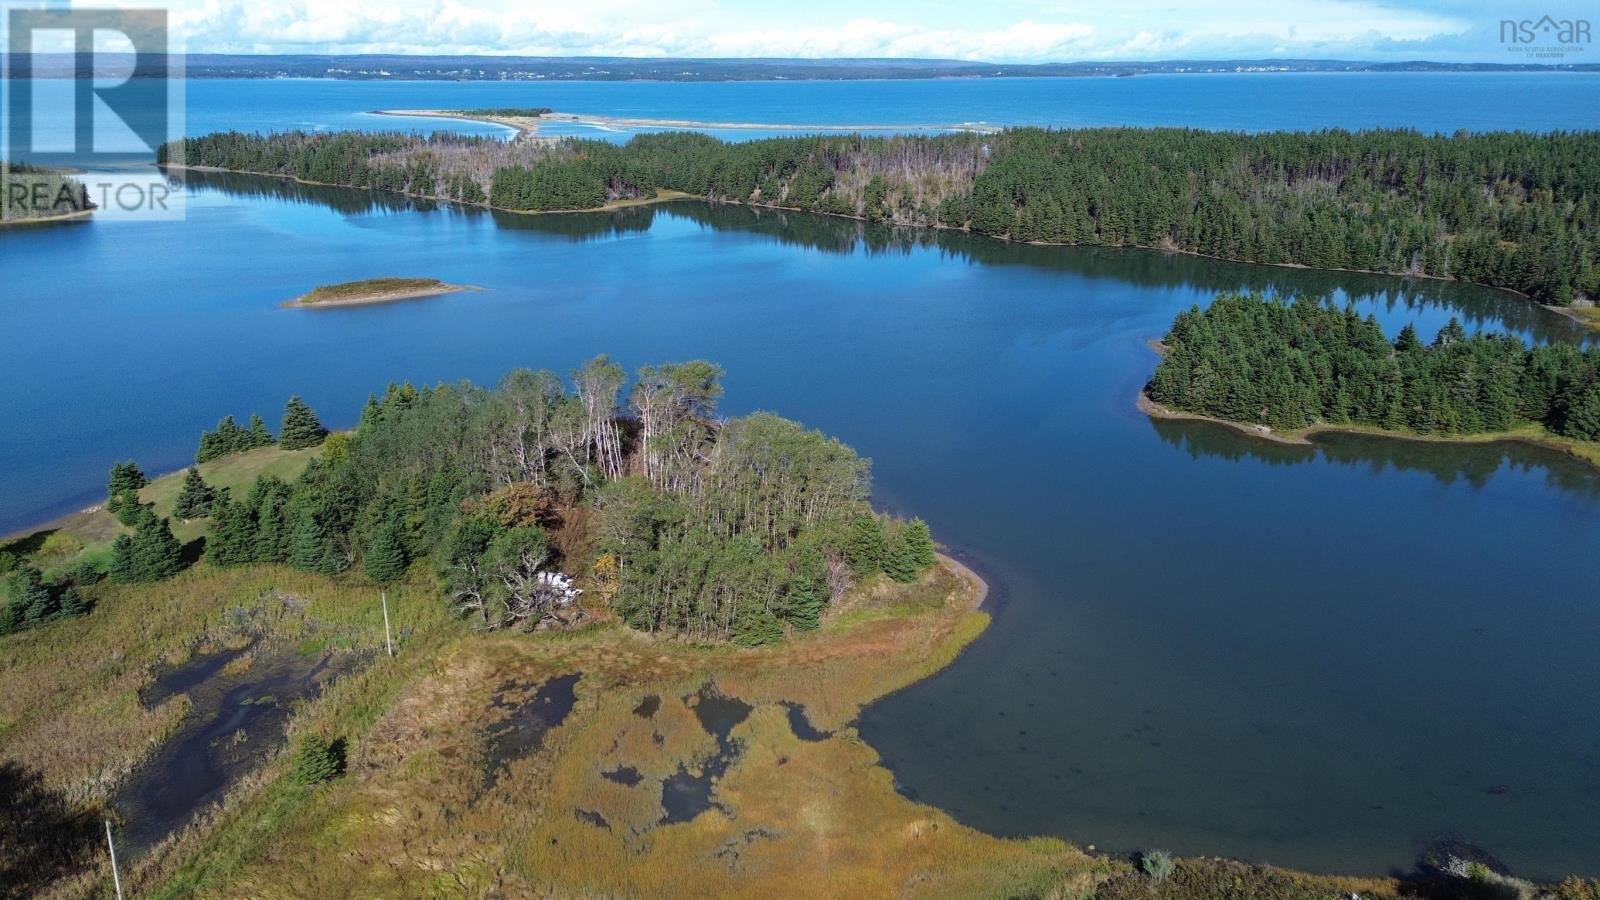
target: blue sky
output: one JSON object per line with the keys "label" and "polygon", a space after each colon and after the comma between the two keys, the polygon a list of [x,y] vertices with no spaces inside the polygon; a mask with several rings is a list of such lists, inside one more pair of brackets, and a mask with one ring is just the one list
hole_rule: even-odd
{"label": "blue sky", "polygon": [[[1563,0],[1542,4],[1472,0],[1310,0],[1222,0],[1207,3],[1137,0],[1092,3],[1061,0],[809,0],[800,3],[764,0],[204,0],[138,0],[174,9],[189,52],[374,52],[661,56],[868,56],[957,58],[1007,62],[1244,57],[1322,57],[1459,61],[1526,61],[1499,42],[1499,22],[1507,18],[1600,18],[1600,7]],[[1600,62],[1594,48],[1566,54],[1569,62]]]}

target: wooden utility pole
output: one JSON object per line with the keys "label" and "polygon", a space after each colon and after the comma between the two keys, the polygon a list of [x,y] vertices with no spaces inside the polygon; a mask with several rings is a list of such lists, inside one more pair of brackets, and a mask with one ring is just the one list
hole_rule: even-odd
{"label": "wooden utility pole", "polygon": [[123,900],[124,896],[119,874],[112,831],[111,820],[105,819],[106,835],[114,881],[115,891],[118,900]]}
{"label": "wooden utility pole", "polygon": [[385,592],[381,592],[381,599],[383,610],[387,651],[390,657],[394,657],[394,650],[390,626],[390,622],[385,590]]}

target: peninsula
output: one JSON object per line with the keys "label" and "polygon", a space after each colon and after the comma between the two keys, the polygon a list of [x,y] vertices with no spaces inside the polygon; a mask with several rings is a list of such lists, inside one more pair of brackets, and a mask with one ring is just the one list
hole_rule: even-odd
{"label": "peninsula", "polygon": [[282,305],[286,308],[317,309],[376,304],[408,299],[416,299],[474,290],[472,286],[450,284],[433,278],[382,277],[321,286]]}
{"label": "peninsula", "polygon": [[[516,371],[497,387],[393,385],[370,399],[354,433],[329,433],[299,397],[288,402],[279,434],[224,423],[200,442],[206,462],[181,477],[149,481],[132,461],[112,467],[104,544],[30,536],[0,549],[12,589],[0,613],[0,671],[16,690],[0,699],[2,773],[45,810],[49,864],[0,872],[41,891],[80,896],[107,888],[104,818],[120,825],[124,885],[140,896],[328,895],[355,886],[385,897],[434,886],[443,865],[467,894],[664,896],[689,883],[709,893],[886,895],[909,883],[932,895],[1142,897],[1161,884],[1167,896],[1404,897],[1411,888],[1393,878],[1320,877],[1223,859],[1083,851],[1055,838],[997,839],[901,794],[853,725],[864,704],[942,669],[988,626],[982,579],[936,551],[925,524],[877,515],[867,503],[868,464],[842,443],[775,416],[717,417],[721,370],[706,361],[642,367],[625,399],[621,369],[602,356],[562,379],[550,372]],[[177,803],[136,786],[179,776],[220,799],[216,806]]]}

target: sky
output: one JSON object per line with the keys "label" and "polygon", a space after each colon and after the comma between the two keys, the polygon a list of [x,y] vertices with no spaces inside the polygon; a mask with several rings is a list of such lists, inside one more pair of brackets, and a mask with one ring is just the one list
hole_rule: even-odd
{"label": "sky", "polygon": [[[1600,7],[1570,0],[1541,3],[1482,0],[1220,0],[1190,3],[1157,0],[1078,2],[1054,0],[576,0],[130,0],[135,6],[160,5],[171,10],[184,46],[190,53],[383,53],[729,57],[906,57],[1018,62],[1296,57],[1463,62],[1530,62],[1499,41],[1502,19],[1588,18],[1600,25]],[[1585,44],[1562,61],[1600,63],[1600,50]],[[82,6],[118,6],[116,0],[95,0]]]}

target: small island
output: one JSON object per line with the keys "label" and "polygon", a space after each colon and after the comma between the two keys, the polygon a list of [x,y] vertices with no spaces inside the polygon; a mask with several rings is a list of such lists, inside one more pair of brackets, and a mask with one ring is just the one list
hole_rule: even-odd
{"label": "small island", "polygon": [[472,286],[450,284],[433,278],[381,277],[370,279],[320,286],[305,294],[283,304],[287,308],[325,308],[384,303],[407,299],[416,299],[475,290]]}
{"label": "small island", "polygon": [[1426,345],[1410,324],[1391,343],[1375,320],[1309,297],[1290,302],[1253,295],[1224,294],[1203,311],[1197,307],[1179,314],[1165,340],[1152,344],[1163,359],[1139,398],[1140,409],[1154,417],[1216,421],[1271,440],[1304,444],[1313,434],[1336,431],[1383,435],[1414,440],[1480,442],[1512,439],[1551,447],[1600,466],[1600,350],[1557,344],[1529,347],[1514,334],[1469,333],[1454,318]]}

